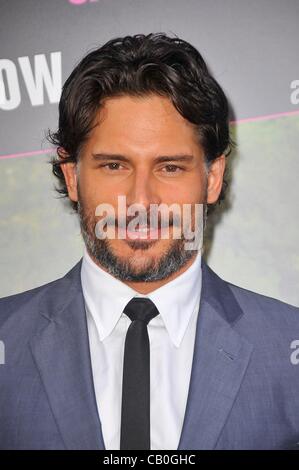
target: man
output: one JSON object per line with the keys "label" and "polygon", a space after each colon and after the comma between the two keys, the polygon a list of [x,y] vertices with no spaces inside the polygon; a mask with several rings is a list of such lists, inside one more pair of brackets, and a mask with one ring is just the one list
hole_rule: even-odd
{"label": "man", "polygon": [[[297,308],[233,285],[219,278],[203,261],[200,240],[196,249],[186,249],[187,233],[174,237],[175,228],[183,228],[185,221],[173,213],[166,223],[161,214],[154,229],[147,220],[132,228],[133,206],[143,208],[148,216],[152,206],[192,207],[187,220],[194,235],[203,231],[207,214],[224,196],[225,160],[233,145],[229,135],[227,99],[197,50],[185,41],[158,33],[113,39],[84,58],[74,70],[64,85],[59,108],[59,129],[49,137],[57,147],[57,158],[53,158],[53,171],[59,182],[58,191],[69,199],[79,218],[85,246],[84,257],[62,278],[29,291],[2,299],[0,303],[0,337],[5,345],[6,362],[0,368],[0,448],[7,449],[274,449],[295,445],[299,436],[299,372],[294,346],[299,338],[299,313]],[[105,228],[123,228],[122,236],[105,236],[102,224],[104,209],[110,209]],[[121,196],[125,201],[122,212],[116,210]],[[201,226],[196,223],[196,208],[200,209]]]}

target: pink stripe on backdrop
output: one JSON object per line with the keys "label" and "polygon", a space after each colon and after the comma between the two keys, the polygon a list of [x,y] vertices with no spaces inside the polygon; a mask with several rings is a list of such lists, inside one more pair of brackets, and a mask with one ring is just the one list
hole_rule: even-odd
{"label": "pink stripe on backdrop", "polygon": [[251,122],[255,122],[267,120],[271,120],[282,117],[297,115],[299,115],[299,110],[295,110],[297,111],[284,112],[261,116],[251,118],[247,118],[234,121],[231,121],[230,124],[241,124]]}
{"label": "pink stripe on backdrop", "polygon": [[46,149],[44,150],[34,151],[18,153],[11,154],[5,155],[0,155],[0,159],[5,159],[21,157],[27,157],[36,155],[40,155],[49,153],[54,151],[56,150],[50,149]]}
{"label": "pink stripe on backdrop", "polygon": [[[276,119],[282,117],[299,115],[299,110],[294,111],[285,112],[267,115],[249,118],[242,119],[230,122],[231,125],[236,125],[245,123],[262,121]],[[55,152],[55,149],[44,149],[46,150],[33,151],[4,155],[0,155],[0,160],[5,159],[21,157],[26,157],[51,153]]]}

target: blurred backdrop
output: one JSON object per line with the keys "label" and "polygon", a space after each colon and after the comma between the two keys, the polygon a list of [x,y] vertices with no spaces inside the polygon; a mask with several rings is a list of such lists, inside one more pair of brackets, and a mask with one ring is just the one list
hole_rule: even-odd
{"label": "blurred backdrop", "polygon": [[161,32],[177,35],[193,44],[202,54],[210,69],[225,91],[231,103],[231,131],[239,147],[229,158],[229,174],[230,188],[227,201],[210,219],[205,249],[205,256],[211,268],[228,281],[249,289],[299,306],[299,231],[298,212],[299,190],[299,62],[298,54],[299,34],[299,0],[212,0],[25,0],[0,0],[0,186],[1,190],[0,211],[0,296],[5,296],[41,285],[65,274],[81,258],[83,245],[76,216],[63,201],[57,198],[54,189],[55,182],[48,161],[52,151],[45,139],[47,128],[53,130],[57,127],[58,105],[62,84],[83,55],[114,37],[138,33]]}

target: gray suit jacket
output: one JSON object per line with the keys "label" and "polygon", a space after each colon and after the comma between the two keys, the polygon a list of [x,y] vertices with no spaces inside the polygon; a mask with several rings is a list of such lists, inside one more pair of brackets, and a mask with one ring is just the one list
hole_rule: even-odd
{"label": "gray suit jacket", "polygon": [[[186,412],[178,449],[275,449],[293,446],[299,439],[299,366],[291,362],[291,343],[299,337],[299,309],[273,299],[249,291],[226,282],[219,277],[202,260],[203,278],[201,300],[197,326],[194,354]],[[81,260],[63,278],[26,292],[0,299],[0,339],[5,343],[5,364],[0,365],[0,449],[105,449],[93,386],[87,327],[80,276]]]}

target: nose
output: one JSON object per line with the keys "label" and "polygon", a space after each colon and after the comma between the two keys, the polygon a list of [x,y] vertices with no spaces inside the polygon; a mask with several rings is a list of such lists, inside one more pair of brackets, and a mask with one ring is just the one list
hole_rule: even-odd
{"label": "nose", "polygon": [[148,210],[150,209],[150,204],[160,204],[161,201],[158,195],[158,187],[157,182],[151,172],[144,168],[139,170],[136,170],[132,176],[127,193],[126,197],[128,206],[135,204],[141,205]]}

